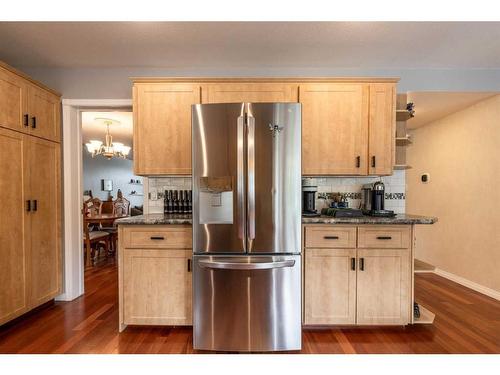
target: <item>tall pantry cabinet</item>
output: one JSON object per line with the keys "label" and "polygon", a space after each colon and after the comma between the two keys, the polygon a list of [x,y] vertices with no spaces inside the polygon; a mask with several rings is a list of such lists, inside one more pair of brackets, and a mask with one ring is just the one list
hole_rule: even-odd
{"label": "tall pantry cabinet", "polygon": [[7,322],[44,303],[49,301],[61,293],[61,278],[62,274],[61,253],[60,118],[60,96],[6,65],[0,62],[0,191],[2,195],[2,207],[0,214],[0,324]]}

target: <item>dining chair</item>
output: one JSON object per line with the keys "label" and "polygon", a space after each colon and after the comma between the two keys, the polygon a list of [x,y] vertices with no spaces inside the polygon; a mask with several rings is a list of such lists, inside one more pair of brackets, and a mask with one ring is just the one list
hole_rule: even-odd
{"label": "dining chair", "polygon": [[[117,194],[117,199],[113,203],[113,213],[118,216],[128,216],[130,207],[130,201],[123,197],[123,194],[119,188]],[[117,228],[113,225],[111,226],[101,225],[100,230],[105,231],[109,233],[111,237],[111,252],[116,254],[117,246]]]}
{"label": "dining chair", "polygon": [[96,252],[100,253],[100,245],[103,245],[105,251],[107,256],[110,249],[110,245],[111,237],[109,233],[104,231],[98,230],[91,230],[88,223],[87,218],[93,216],[91,213],[92,211],[87,204],[87,202],[84,202],[82,211],[83,217],[83,236],[85,248],[85,252],[86,262],[95,259]]}

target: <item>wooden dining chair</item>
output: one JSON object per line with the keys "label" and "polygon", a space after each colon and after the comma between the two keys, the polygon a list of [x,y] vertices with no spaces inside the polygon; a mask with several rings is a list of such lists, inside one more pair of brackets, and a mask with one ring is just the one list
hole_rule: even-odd
{"label": "wooden dining chair", "polygon": [[[113,214],[121,216],[128,216],[130,207],[130,201],[123,197],[121,190],[119,189],[117,193],[117,199],[113,203]],[[101,225],[100,230],[108,232],[110,234],[111,242],[111,252],[116,254],[117,246],[117,241],[118,233],[117,229],[114,225],[110,226],[105,226]]]}
{"label": "wooden dining chair", "polygon": [[86,202],[84,202],[82,211],[83,217],[83,236],[85,247],[85,255],[86,259],[85,263],[90,265],[91,261],[95,259],[96,253],[98,254],[102,245],[107,255],[110,250],[110,245],[111,237],[109,233],[104,231],[96,230],[91,230],[88,223],[87,218],[93,216],[91,213],[92,211],[89,207]]}
{"label": "wooden dining chair", "polygon": [[103,201],[100,207],[100,213],[103,214],[113,214],[114,212],[114,202],[111,200],[106,200],[108,201]]}
{"label": "wooden dining chair", "polygon": [[123,197],[122,191],[118,190],[117,197],[117,199],[113,202],[114,208],[114,213],[118,215],[128,216],[129,215],[130,205],[130,201]]}

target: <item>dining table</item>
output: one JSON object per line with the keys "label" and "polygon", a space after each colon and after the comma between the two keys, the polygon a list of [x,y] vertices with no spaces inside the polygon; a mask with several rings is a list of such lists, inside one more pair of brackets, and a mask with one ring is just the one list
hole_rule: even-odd
{"label": "dining table", "polygon": [[[85,223],[86,225],[91,224],[99,224],[99,226],[110,227],[114,227],[114,221],[121,218],[128,217],[129,215],[118,214],[112,213],[99,213],[101,214],[96,214],[84,217]],[[89,266],[91,265],[90,252],[87,248],[86,261],[86,265]],[[116,252],[116,238],[113,239],[112,246]]]}

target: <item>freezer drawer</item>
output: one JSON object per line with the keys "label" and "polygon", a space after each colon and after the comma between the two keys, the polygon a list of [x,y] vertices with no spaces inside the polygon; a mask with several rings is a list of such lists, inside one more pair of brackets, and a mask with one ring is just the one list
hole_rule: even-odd
{"label": "freezer drawer", "polygon": [[194,326],[194,348],[201,350],[236,351],[268,351],[301,350],[301,255],[281,256],[217,256],[195,255],[193,271],[194,308],[193,312]]}

